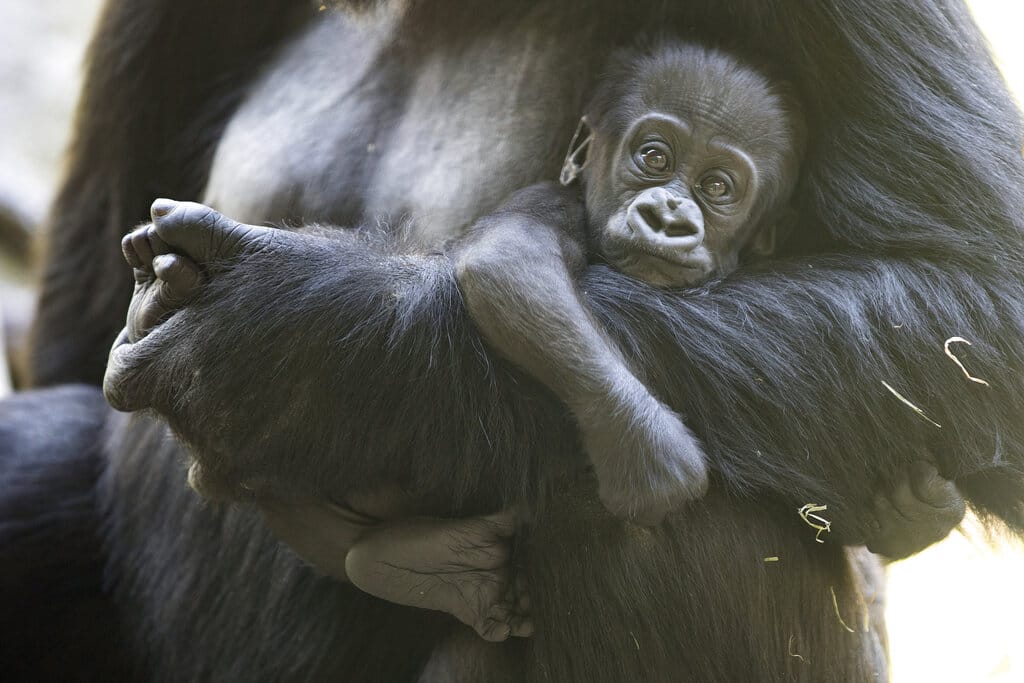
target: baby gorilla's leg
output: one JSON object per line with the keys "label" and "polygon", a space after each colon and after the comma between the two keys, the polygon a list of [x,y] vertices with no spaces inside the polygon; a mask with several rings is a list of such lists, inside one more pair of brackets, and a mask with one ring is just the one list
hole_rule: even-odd
{"label": "baby gorilla's leg", "polygon": [[151,207],[151,224],[141,226],[124,237],[121,244],[124,257],[134,270],[137,289],[130,305],[127,328],[128,342],[138,341],[170,314],[183,306],[200,290],[204,280],[205,267],[212,261],[234,257],[271,243],[276,230],[238,223],[203,205],[158,198]]}
{"label": "baby gorilla's leg", "polygon": [[351,582],[365,592],[395,603],[448,612],[473,629],[487,641],[502,641],[511,636],[524,637],[532,634],[534,628],[525,613],[528,608],[528,601],[522,584],[511,580],[509,543],[514,530],[512,514],[502,513],[496,515],[459,520],[424,518],[414,518],[392,522],[367,532],[350,550],[345,561],[346,572]]}

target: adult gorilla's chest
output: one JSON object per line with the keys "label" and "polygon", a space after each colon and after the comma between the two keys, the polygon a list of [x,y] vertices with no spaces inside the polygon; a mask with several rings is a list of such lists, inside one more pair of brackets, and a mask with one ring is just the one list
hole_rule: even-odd
{"label": "adult gorilla's chest", "polygon": [[394,19],[353,22],[343,16],[325,15],[284,48],[257,80],[228,127],[218,147],[204,201],[244,222],[318,221],[347,226],[362,221],[414,219],[416,239],[431,245],[458,232],[502,200],[510,191],[545,178],[555,177],[579,108],[587,66],[573,45],[585,36],[568,36],[557,23],[520,16],[489,24],[489,30],[466,30],[456,42],[436,40],[395,44]]}

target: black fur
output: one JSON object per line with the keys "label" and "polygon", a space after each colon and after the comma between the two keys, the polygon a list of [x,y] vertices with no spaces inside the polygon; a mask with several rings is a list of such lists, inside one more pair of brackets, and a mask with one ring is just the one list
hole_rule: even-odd
{"label": "black fur", "polygon": [[125,645],[111,598],[104,594],[101,519],[97,506],[96,485],[104,464],[102,456],[103,430],[109,408],[97,387],[69,386],[26,393],[0,400],[0,605],[0,668],[10,680],[96,681],[121,679],[126,671]]}
{"label": "black fur", "polygon": [[[863,541],[870,495],[911,460],[932,453],[977,508],[1024,530],[1018,507],[1024,495],[1024,316],[1021,122],[961,2],[814,2],[720,0],[624,9],[612,3],[559,3],[557,17],[590,26],[600,51],[652,23],[692,28],[697,35],[743,45],[778,66],[806,103],[810,140],[790,258],[690,293],[660,292],[597,266],[580,283],[587,301],[649,383],[700,434],[718,475],[707,498],[652,532],[640,532],[604,516],[588,486],[563,478],[580,464],[572,425],[550,396],[487,355],[462,310],[450,265],[443,256],[404,257],[357,236],[317,237],[291,258],[251,258],[215,278],[201,301],[150,335],[153,357],[139,366],[138,383],[151,388],[154,405],[206,460],[233,472],[259,473],[268,489],[334,495],[394,477],[435,500],[437,512],[466,513],[518,502],[535,511],[520,560],[530,581],[539,633],[527,642],[437,650],[428,672],[461,671],[472,681],[513,652],[526,680],[803,680],[870,680],[880,665],[873,633],[847,633],[834,612],[857,627],[862,608],[837,539]],[[100,491],[116,594],[135,638],[136,658],[165,679],[309,680],[331,672],[355,680],[407,680],[426,660],[440,630],[415,631],[431,618],[373,602],[313,576],[270,540],[246,510],[204,506],[185,489],[176,449],[158,422],[119,424]],[[97,39],[68,182],[58,200],[33,367],[41,383],[99,377],[106,348],[122,320],[131,280],[114,255],[119,238],[156,194],[187,196],[200,191],[205,155],[254,65],[247,61],[287,33],[283,3],[220,3],[123,0],[111,4]],[[530,6],[491,10],[449,2],[443,27],[425,18],[442,8],[414,3],[411,38],[448,40]],[[794,513],[807,502],[827,503],[835,532],[822,547]],[[975,343],[958,355],[992,387],[973,385],[942,353],[942,341],[957,334]],[[922,408],[941,428],[924,421],[883,387],[884,380]],[[184,131],[202,132],[165,156],[161,141]]]}

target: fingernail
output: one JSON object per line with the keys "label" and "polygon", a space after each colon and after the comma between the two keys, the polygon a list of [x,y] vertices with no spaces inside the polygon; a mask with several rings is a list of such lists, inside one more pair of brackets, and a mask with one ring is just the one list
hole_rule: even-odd
{"label": "fingernail", "polygon": [[172,200],[164,198],[160,198],[155,200],[151,206],[151,215],[154,217],[164,217],[175,209],[177,203]]}

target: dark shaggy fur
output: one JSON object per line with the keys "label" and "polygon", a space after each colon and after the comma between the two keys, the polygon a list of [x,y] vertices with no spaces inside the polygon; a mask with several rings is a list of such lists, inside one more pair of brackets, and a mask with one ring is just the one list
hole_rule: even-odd
{"label": "dark shaggy fur", "polygon": [[[176,447],[159,421],[140,419],[115,424],[98,498],[106,525],[107,565],[140,671],[169,680],[412,680],[422,667],[438,680],[520,680],[871,680],[879,665],[873,633],[848,633],[838,624],[832,602],[852,625],[861,609],[840,547],[816,545],[794,510],[805,502],[827,502],[837,538],[863,540],[869,496],[912,459],[932,454],[980,510],[1024,530],[1024,316],[1021,122],[963,4],[951,0],[851,1],[714,0],[679,4],[560,3],[553,15],[591,29],[595,51],[625,40],[651,23],[744,47],[777,65],[805,102],[810,138],[791,257],[690,293],[659,292],[601,267],[590,268],[580,285],[587,301],[649,382],[701,437],[718,476],[707,498],[652,532],[639,532],[603,514],[586,482],[563,477],[580,465],[572,425],[550,396],[487,355],[466,317],[445,257],[398,257],[359,237],[317,238],[292,258],[251,258],[215,279],[203,299],[151,336],[152,359],[138,367],[138,383],[206,463],[263,476],[269,488],[336,495],[394,476],[436,501],[437,512],[465,513],[517,502],[535,511],[519,556],[532,590],[539,633],[529,641],[497,645],[453,640],[436,649],[451,623],[382,604],[312,575],[263,531],[252,511],[202,504],[185,489]],[[118,0],[109,5],[94,46],[69,175],[55,207],[33,367],[38,383],[99,379],[110,340],[122,323],[131,280],[115,254],[119,238],[156,195],[195,197],[203,187],[208,153],[263,54],[292,30],[284,17],[305,12],[305,3]],[[453,1],[417,4],[400,30],[411,40],[452,40],[532,7],[529,2],[492,10]],[[942,353],[942,342],[955,334],[975,342],[958,355],[992,387],[971,384]],[[943,427],[924,421],[881,386],[885,380]],[[571,121],[579,103],[553,103]]]}

